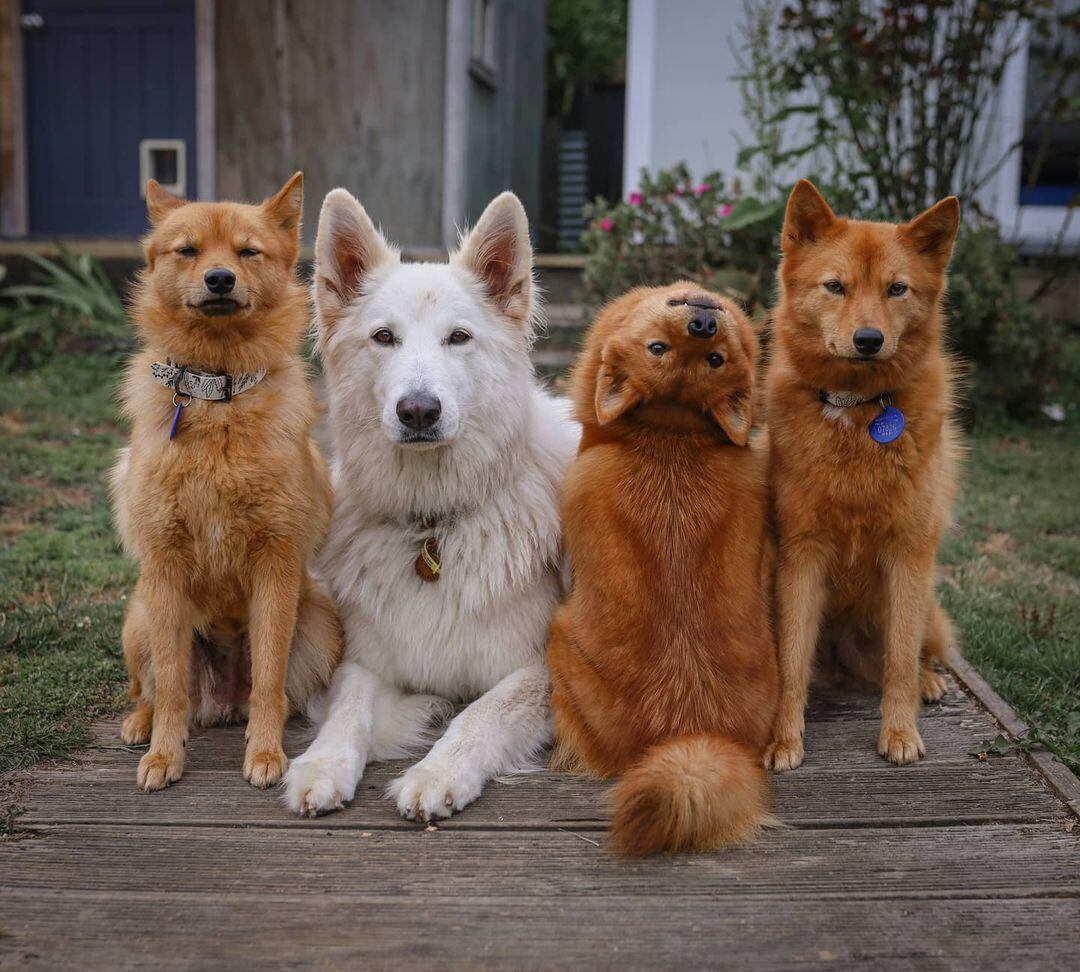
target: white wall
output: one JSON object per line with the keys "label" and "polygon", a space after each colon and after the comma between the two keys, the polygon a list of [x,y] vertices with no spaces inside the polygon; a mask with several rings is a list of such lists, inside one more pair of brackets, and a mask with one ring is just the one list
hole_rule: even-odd
{"label": "white wall", "polygon": [[741,100],[738,83],[732,79],[738,69],[733,48],[743,16],[742,0],[629,0],[626,127],[624,155],[624,195],[637,185],[640,168],[661,169],[685,160],[696,177],[717,168],[728,178],[735,173],[735,161],[739,146],[734,134],[742,125]]}

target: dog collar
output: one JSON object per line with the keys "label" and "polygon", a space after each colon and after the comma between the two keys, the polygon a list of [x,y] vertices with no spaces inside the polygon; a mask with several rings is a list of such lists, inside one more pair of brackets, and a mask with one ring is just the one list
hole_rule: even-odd
{"label": "dog collar", "polygon": [[172,390],[176,394],[209,401],[230,401],[234,396],[249,390],[259,383],[266,375],[266,369],[248,373],[203,373],[191,370],[186,366],[169,363],[153,362],[150,367],[151,376],[161,385]]}
{"label": "dog collar", "polygon": [[851,407],[872,402],[879,402],[886,408],[889,398],[888,394],[884,393],[867,398],[863,398],[852,392],[844,391],[829,392],[824,390],[819,390],[819,398],[822,403],[842,408]]}
{"label": "dog collar", "polygon": [[819,395],[821,403],[840,408],[846,408],[864,404],[878,403],[882,410],[870,423],[867,428],[868,433],[875,442],[883,445],[896,441],[903,433],[906,426],[906,419],[902,411],[893,405],[890,393],[885,393],[869,398],[863,398],[853,393],[845,391],[831,392],[820,390]]}

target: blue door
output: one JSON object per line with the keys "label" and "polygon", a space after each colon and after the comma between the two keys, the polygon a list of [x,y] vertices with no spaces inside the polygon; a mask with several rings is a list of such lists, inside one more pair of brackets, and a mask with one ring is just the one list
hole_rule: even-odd
{"label": "blue door", "polygon": [[137,236],[146,229],[145,205],[141,196],[140,147],[146,140],[182,140],[186,163],[186,192],[195,194],[195,51],[194,0],[23,0],[23,10],[30,232],[34,235]]}

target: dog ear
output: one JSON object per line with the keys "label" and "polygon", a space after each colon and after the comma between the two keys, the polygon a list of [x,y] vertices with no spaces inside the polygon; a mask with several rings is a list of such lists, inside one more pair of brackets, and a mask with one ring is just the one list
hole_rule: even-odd
{"label": "dog ear", "polygon": [[290,231],[298,240],[303,208],[303,172],[297,171],[275,195],[265,200],[262,205],[272,219],[276,220],[283,229]]}
{"label": "dog ear", "polygon": [[360,295],[364,278],[380,265],[397,258],[397,252],[374,226],[361,204],[344,188],[333,189],[326,197],[321,208],[315,247],[314,291],[323,324],[332,323],[330,319]]}
{"label": "dog ear", "polygon": [[156,180],[150,179],[147,183],[145,195],[148,215],[151,225],[155,226],[173,210],[185,205],[186,201],[170,193],[161,186]]}
{"label": "dog ear", "polygon": [[488,205],[477,224],[464,240],[451,261],[471,271],[483,284],[487,295],[502,313],[523,326],[527,325],[532,312],[533,291],[532,268],[532,250],[529,237],[527,216],[521,203],[512,192],[503,192]]}
{"label": "dog ear", "polygon": [[938,202],[916,218],[898,228],[900,236],[921,254],[931,259],[935,264],[943,266],[948,263],[959,227],[960,219],[960,206],[957,197],[951,196]]}
{"label": "dog ear", "polygon": [[643,397],[617,365],[609,360],[602,360],[597,375],[594,402],[595,411],[598,424],[603,426],[613,422],[642,401]]}
{"label": "dog ear", "polygon": [[720,404],[712,410],[713,417],[733,444],[744,447],[747,443],[752,424],[752,396],[743,389],[738,389],[725,394]]}
{"label": "dog ear", "polygon": [[785,252],[798,246],[816,241],[829,228],[836,222],[837,218],[821,194],[809,180],[801,179],[795,186],[790,194],[786,209],[782,238],[782,248]]}

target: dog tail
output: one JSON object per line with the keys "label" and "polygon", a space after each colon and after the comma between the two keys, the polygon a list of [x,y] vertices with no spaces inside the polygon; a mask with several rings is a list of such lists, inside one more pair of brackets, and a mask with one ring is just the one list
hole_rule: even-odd
{"label": "dog tail", "polygon": [[626,772],[614,790],[615,812],[610,834],[616,852],[630,856],[645,856],[664,851],[689,851],[713,849],[746,841],[758,834],[762,827],[779,824],[769,812],[771,788],[760,758],[752,748],[720,735],[699,734],[676,737],[653,746]]}

